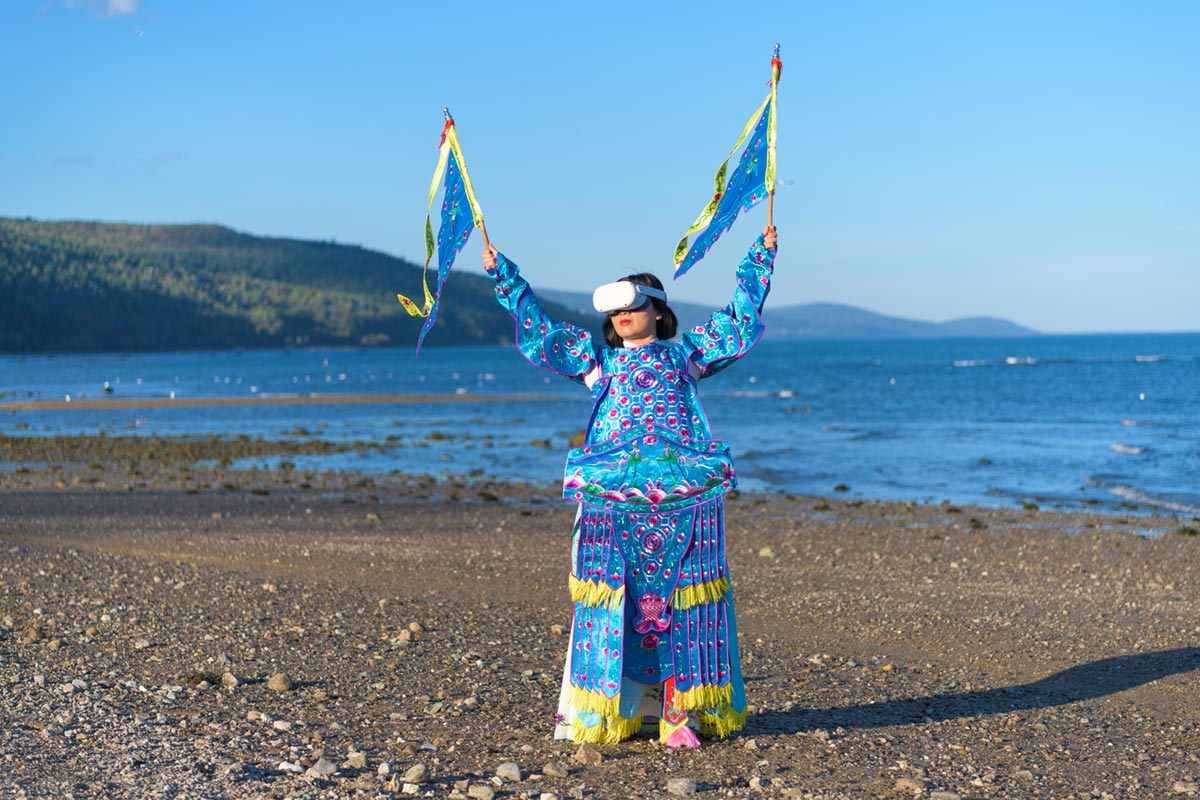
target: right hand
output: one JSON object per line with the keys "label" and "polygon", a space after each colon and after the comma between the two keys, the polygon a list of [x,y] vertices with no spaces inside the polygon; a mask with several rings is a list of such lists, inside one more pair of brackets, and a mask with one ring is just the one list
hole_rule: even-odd
{"label": "right hand", "polygon": [[763,231],[764,246],[769,249],[775,249],[777,246],[777,232],[775,226],[766,226]]}
{"label": "right hand", "polygon": [[489,244],[482,252],[482,257],[483,265],[486,271],[491,272],[495,271],[498,261],[498,251],[494,246]]}

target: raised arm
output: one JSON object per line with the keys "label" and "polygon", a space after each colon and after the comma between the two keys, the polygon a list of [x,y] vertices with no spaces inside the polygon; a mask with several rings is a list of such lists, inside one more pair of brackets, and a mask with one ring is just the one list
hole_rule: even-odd
{"label": "raised arm", "polygon": [[582,382],[584,377],[597,365],[592,335],[584,329],[553,319],[544,312],[530,286],[520,275],[517,265],[498,252],[495,247],[489,245],[482,253],[484,267],[496,282],[495,291],[499,304],[516,320],[514,338],[520,352],[534,365]]}
{"label": "raised arm", "polygon": [[749,352],[761,337],[764,329],[761,314],[770,286],[777,239],[775,227],[766,227],[737,268],[737,287],[732,301],[722,311],[714,312],[707,322],[683,334],[680,341],[688,352],[688,359],[698,377],[708,377],[731,365],[734,361]]}

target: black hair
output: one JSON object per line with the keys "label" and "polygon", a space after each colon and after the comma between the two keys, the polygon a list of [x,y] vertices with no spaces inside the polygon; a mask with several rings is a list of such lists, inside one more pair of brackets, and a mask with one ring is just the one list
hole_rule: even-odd
{"label": "black hair", "polygon": [[[656,335],[658,339],[669,340],[676,335],[678,324],[677,317],[666,302],[657,298],[649,298],[656,312],[660,317],[656,322]],[[624,277],[619,280],[650,287],[662,291],[664,287],[661,281],[654,275],[650,273],[638,273]],[[623,340],[615,330],[611,317],[606,316],[602,326],[602,331],[606,342],[610,347],[619,348],[624,346]]]}

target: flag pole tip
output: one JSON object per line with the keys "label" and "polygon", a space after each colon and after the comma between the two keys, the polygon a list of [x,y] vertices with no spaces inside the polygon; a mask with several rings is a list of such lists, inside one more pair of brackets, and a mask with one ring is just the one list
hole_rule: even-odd
{"label": "flag pole tip", "polygon": [[449,111],[448,107],[443,107],[442,111],[443,111],[444,116],[447,120],[451,119],[451,115]]}

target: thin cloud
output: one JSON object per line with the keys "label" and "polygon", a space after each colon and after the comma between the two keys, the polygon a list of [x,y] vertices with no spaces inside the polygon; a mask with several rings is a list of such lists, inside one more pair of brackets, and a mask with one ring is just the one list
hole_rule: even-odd
{"label": "thin cloud", "polygon": [[140,4],[140,0],[107,0],[105,12],[107,16],[124,16],[136,13]]}
{"label": "thin cloud", "polygon": [[65,0],[66,7],[73,9],[84,9],[98,12],[107,17],[118,17],[127,16],[137,13],[142,0]]}

